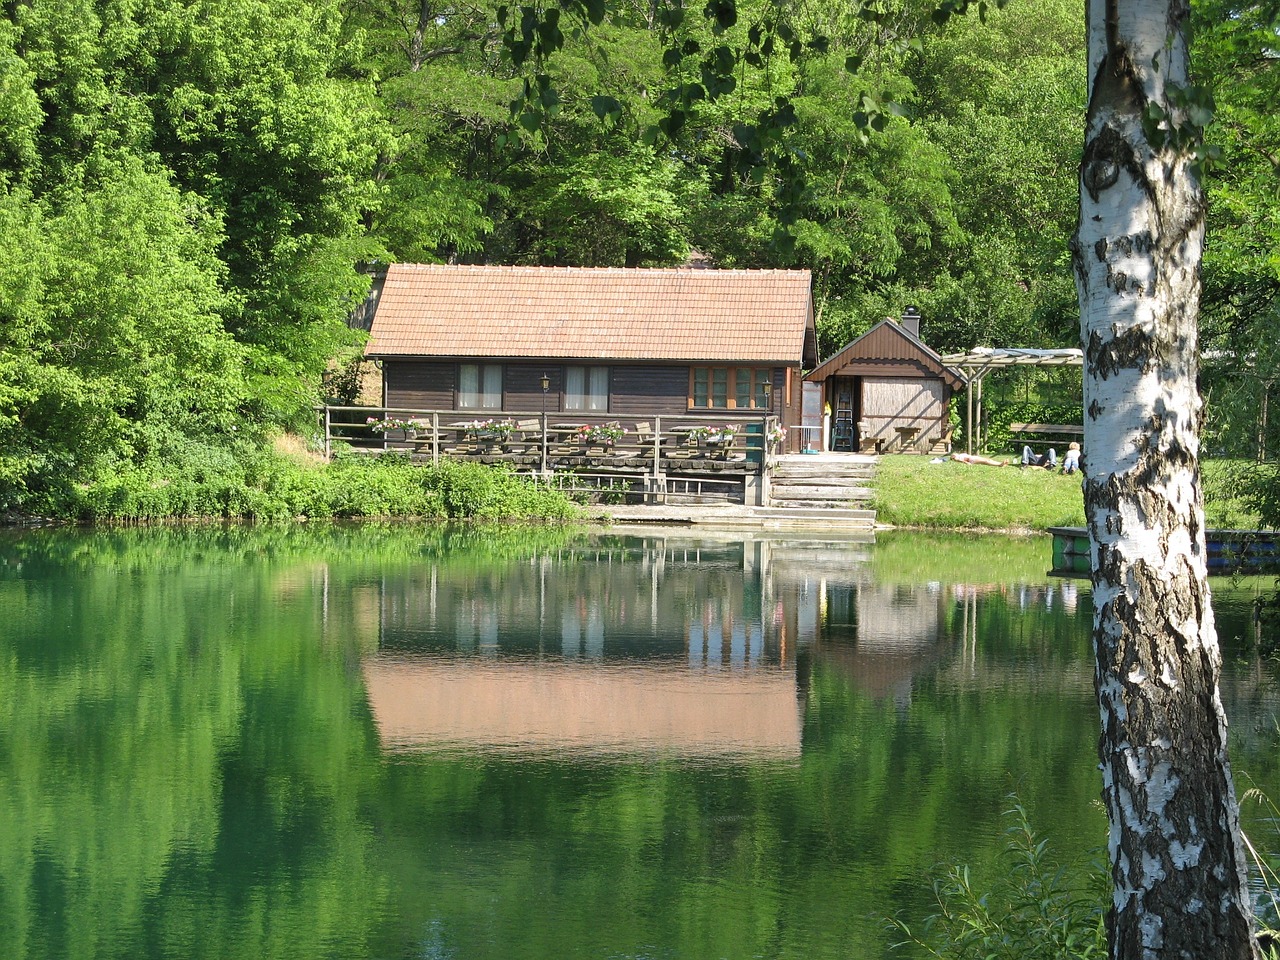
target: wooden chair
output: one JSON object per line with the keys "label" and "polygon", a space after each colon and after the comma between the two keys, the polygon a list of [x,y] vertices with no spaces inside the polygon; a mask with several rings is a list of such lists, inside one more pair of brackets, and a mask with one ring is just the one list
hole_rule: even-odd
{"label": "wooden chair", "polygon": [[927,451],[929,455],[934,456],[944,455],[950,453],[954,428],[948,425],[944,430],[935,429],[929,437],[929,446]]}
{"label": "wooden chair", "polygon": [[626,451],[626,455],[643,457],[652,455],[655,436],[651,422],[636,422],[634,432],[634,442],[629,445],[630,449]]}
{"label": "wooden chair", "polygon": [[868,421],[859,421],[857,425],[859,441],[858,452],[862,454],[881,454],[884,440],[871,435],[874,426]]}
{"label": "wooden chair", "polygon": [[512,452],[519,453],[525,453],[540,452],[542,435],[541,422],[536,418],[516,420],[511,445]]}

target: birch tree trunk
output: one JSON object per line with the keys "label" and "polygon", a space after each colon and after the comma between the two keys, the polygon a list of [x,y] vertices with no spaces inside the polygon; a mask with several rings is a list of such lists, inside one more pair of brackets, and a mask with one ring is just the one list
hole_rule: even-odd
{"label": "birch tree trunk", "polygon": [[1095,675],[1102,725],[1099,745],[1114,888],[1108,927],[1111,956],[1117,960],[1256,958],[1237,807],[1228,761],[1226,721],[1218,689],[1220,658],[1206,577],[1204,519],[1198,464],[1197,322],[1205,201],[1181,130],[1190,128],[1178,101],[1189,83],[1186,38],[1188,0],[1088,0],[1090,95],[1081,183],[1080,221],[1073,244],[1085,355],[1085,504],[1092,543]]}

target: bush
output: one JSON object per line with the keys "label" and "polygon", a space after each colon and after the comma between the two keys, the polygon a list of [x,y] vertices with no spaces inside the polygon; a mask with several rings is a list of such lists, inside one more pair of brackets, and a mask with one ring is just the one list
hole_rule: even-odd
{"label": "bush", "polygon": [[521,518],[565,519],[575,515],[575,508],[563,494],[540,485],[530,478],[519,477],[506,468],[446,460],[428,472],[426,483],[428,489],[439,494],[447,517],[486,520]]}
{"label": "bush", "polygon": [[187,518],[277,520],[293,518],[353,518],[406,517],[436,519],[563,519],[574,515],[574,508],[564,495],[501,468],[444,461],[438,467],[417,466],[402,456],[342,457],[327,465],[302,462],[261,449],[240,450],[238,457],[221,450],[191,447],[183,459],[122,468],[73,489],[63,500],[49,505],[52,515],[89,522],[122,522]]}
{"label": "bush", "polygon": [[1107,955],[1105,924],[1109,878],[1100,863],[1073,869],[1056,864],[1049,856],[1047,841],[1039,838],[1030,826],[1025,809],[1017,801],[1007,815],[1012,819],[1003,859],[1008,868],[991,892],[979,893],[972,885],[967,866],[953,866],[933,883],[940,912],[925,919],[918,932],[901,920],[890,921],[907,936],[896,948],[914,945],[939,960],[1084,960]]}

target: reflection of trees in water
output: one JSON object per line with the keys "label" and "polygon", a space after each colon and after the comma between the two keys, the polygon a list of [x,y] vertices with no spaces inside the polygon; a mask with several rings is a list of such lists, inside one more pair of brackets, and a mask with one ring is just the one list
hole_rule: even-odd
{"label": "reflection of trees in water", "polygon": [[906,706],[919,679],[946,669],[954,670],[952,680],[980,684],[989,681],[985,668],[992,658],[1005,659],[1020,645],[1034,643],[1036,661],[1054,664],[1053,669],[1062,669],[1062,651],[1069,650],[1067,658],[1075,664],[1070,676],[1091,682],[1088,664],[1078,665],[1088,648],[1070,647],[1072,635],[1087,636],[1087,625],[1078,619],[1079,586],[1075,581],[1019,582],[884,584],[866,577],[854,582],[823,582],[820,589],[822,616],[814,654],[847,675],[865,693]]}
{"label": "reflection of trees in water", "polygon": [[360,687],[349,670],[362,636],[376,626],[376,592],[331,572],[327,553],[305,549],[287,557],[270,556],[244,532],[158,530],[32,538],[0,548],[0,704],[0,921],[6,958],[219,957],[366,955],[371,922],[385,898],[362,819],[375,760],[366,753],[369,734]]}

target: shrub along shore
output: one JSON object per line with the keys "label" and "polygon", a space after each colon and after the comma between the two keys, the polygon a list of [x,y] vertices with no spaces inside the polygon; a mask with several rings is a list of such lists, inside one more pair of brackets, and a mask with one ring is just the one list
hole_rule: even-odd
{"label": "shrub along shore", "polygon": [[[24,522],[35,516],[57,522],[103,524],[195,520],[381,519],[557,521],[584,519],[584,511],[566,495],[501,467],[445,460],[437,466],[424,466],[392,454],[380,457],[339,456],[330,464],[279,443],[266,449],[249,447],[182,465],[188,469],[162,472],[137,468],[120,470],[93,481],[59,487],[32,509],[6,517],[11,522]],[[1051,527],[1084,525],[1080,475],[1033,467],[973,465],[902,455],[881,457],[873,487],[878,523],[901,528],[1042,532]],[[1238,477],[1246,466],[1234,461],[1207,461],[1203,469],[1207,521],[1210,528],[1256,528],[1263,524],[1258,514],[1238,493]]]}
{"label": "shrub along shore", "polygon": [[500,468],[445,460],[437,466],[422,466],[400,456],[338,457],[331,464],[270,449],[235,456],[212,458],[181,474],[160,474],[142,469],[125,469],[91,482],[65,487],[10,521],[27,522],[37,517],[55,522],[102,524],[185,520],[404,519],[498,521],[557,521],[578,518],[581,510],[562,493]]}

